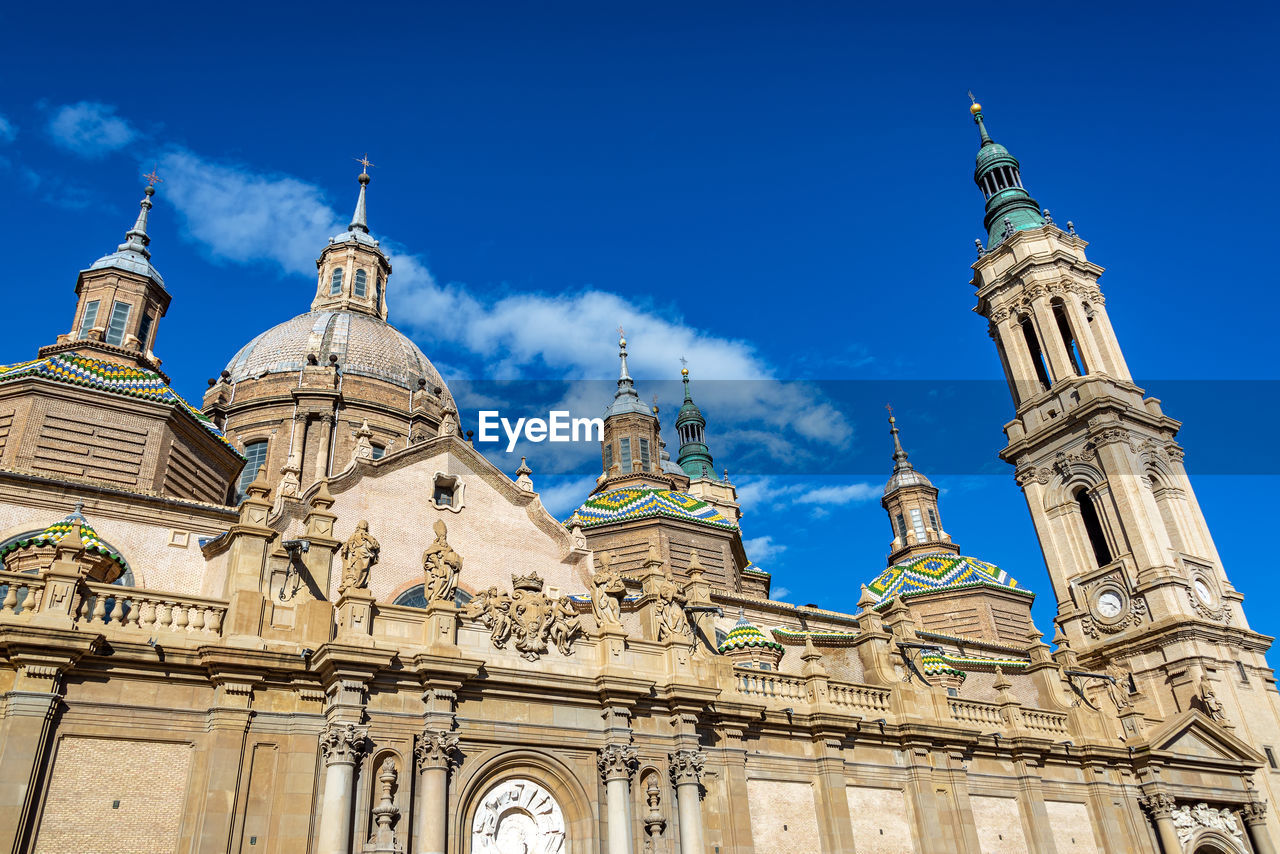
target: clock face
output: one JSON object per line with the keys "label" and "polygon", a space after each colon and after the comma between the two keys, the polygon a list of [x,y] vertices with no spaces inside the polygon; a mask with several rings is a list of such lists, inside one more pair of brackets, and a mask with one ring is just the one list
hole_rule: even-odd
{"label": "clock face", "polygon": [[1123,604],[1120,595],[1112,591],[1108,591],[1101,594],[1096,601],[1096,608],[1099,614],[1104,617],[1110,618],[1118,616],[1121,612]]}
{"label": "clock face", "polygon": [[1212,592],[1206,583],[1201,579],[1197,578],[1194,582],[1194,589],[1197,596],[1204,604],[1208,605],[1212,604]]}

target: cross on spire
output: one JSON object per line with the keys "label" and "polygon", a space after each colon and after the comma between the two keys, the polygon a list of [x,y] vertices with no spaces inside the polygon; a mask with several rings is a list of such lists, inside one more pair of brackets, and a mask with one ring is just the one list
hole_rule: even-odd
{"label": "cross on spire", "polygon": [[355,158],[356,162],[361,163],[364,172],[367,173],[368,168],[375,165],[368,158],[367,152],[360,158]]}
{"label": "cross on spire", "polygon": [[155,184],[165,182],[157,173],[156,164],[150,172],[143,175],[147,182],[149,187],[153,187]]}
{"label": "cross on spire", "polygon": [[681,356],[679,360],[683,369],[683,367],[687,367],[688,361],[685,357]]}

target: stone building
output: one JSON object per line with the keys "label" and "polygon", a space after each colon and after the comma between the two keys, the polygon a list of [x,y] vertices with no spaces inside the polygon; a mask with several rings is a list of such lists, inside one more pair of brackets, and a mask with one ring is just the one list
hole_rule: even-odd
{"label": "stone building", "polygon": [[690,854],[1028,852],[1055,854],[1214,852],[1272,854],[1279,714],[1266,637],[1251,630],[1201,515],[1174,437],[1178,426],[1129,377],[1083,240],[1053,224],[1023,188],[1017,160],[991,139],[975,104],[980,143],[975,180],[985,196],[989,238],[973,268],[979,313],[987,318],[1015,401],[1006,450],[1042,541],[1057,610],[1052,648],[1031,621],[1031,593],[1005,570],[960,552],[963,532],[944,530],[938,490],[912,463],[892,422],[892,472],[882,499],[892,537],[887,567],[871,571],[844,613],[771,600],[769,573],[751,563],[743,545],[737,489],[713,468],[714,438],[685,371],[676,462],[664,448],[659,413],[641,402],[621,339],[618,389],[606,412],[598,485],[565,522],[545,510],[528,465],[512,480],[459,436],[457,406],[425,354],[385,321],[395,289],[390,262],[368,230],[364,173],[352,225],[321,248],[312,308],[241,347],[195,410],[171,390],[154,353],[157,327],[170,297],[149,256],[150,189],[125,244],[80,274],[71,329],[29,361],[0,370],[0,851],[145,853]]}

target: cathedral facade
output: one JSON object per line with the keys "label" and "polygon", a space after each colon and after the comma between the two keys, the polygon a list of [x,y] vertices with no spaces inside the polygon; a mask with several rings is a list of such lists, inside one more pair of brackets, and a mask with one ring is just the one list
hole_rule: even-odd
{"label": "cathedral facade", "polygon": [[0,374],[0,851],[219,854],[618,854],[1275,853],[1280,700],[1265,654],[1272,639],[1252,631],[1196,501],[1172,420],[1130,377],[1084,240],[1054,223],[1023,187],[1018,160],[991,138],[975,103],[980,145],[974,178],[985,199],[985,228],[971,280],[1013,396],[1005,450],[1043,548],[1055,610],[1052,648],[1031,618],[1032,592],[998,566],[963,554],[930,478],[913,465],[892,417],[886,447],[892,467],[882,500],[892,536],[887,565],[839,612],[771,600],[771,578],[744,550],[738,492],[713,461],[714,440],[687,369],[670,453],[657,409],[642,402],[620,338],[618,389],[606,406],[597,485],[565,521],[544,509],[528,465],[509,478],[466,440],[448,386],[419,347],[387,322],[394,271],[368,224],[364,173],[351,225],[320,248],[311,307],[245,343],[194,407],[173,391],[154,349],[170,296],[149,249],[150,186],[123,244],[79,273],[71,330]]}

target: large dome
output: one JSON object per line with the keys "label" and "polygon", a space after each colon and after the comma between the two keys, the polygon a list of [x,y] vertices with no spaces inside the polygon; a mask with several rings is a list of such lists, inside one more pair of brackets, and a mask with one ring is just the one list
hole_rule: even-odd
{"label": "large dome", "polygon": [[300,371],[310,354],[315,354],[321,364],[326,364],[334,354],[343,373],[380,379],[410,390],[417,389],[419,379],[425,379],[428,390],[439,387],[447,390],[440,375],[416,344],[389,324],[373,316],[347,311],[323,310],[299,315],[260,334],[243,347],[227,366],[231,381],[237,382],[270,374]]}

